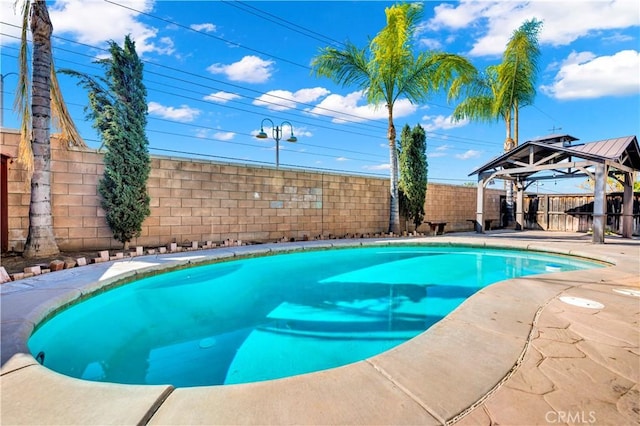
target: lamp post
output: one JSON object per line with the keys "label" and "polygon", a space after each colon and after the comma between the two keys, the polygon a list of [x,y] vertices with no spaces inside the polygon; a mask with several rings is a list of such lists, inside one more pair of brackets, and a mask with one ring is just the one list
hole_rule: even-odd
{"label": "lamp post", "polygon": [[4,118],[4,78],[10,75],[18,75],[17,73],[13,72],[8,72],[10,73],[0,74],[0,128],[4,128],[3,116]]}
{"label": "lamp post", "polygon": [[276,168],[279,168],[279,141],[281,140],[284,126],[287,125],[290,127],[291,132],[290,136],[286,141],[294,143],[297,142],[297,138],[293,135],[293,127],[291,123],[287,121],[284,121],[278,126],[275,125],[272,120],[266,118],[262,120],[261,125],[260,132],[255,136],[260,139],[264,139],[269,138],[267,134],[264,130],[264,123],[267,122],[271,124],[272,130],[272,137],[276,142]]}

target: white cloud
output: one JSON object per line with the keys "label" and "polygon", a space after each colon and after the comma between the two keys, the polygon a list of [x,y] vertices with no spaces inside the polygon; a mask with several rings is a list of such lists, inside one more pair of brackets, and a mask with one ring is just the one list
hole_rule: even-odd
{"label": "white cloud", "polygon": [[442,145],[440,145],[435,148],[435,152],[431,152],[428,154],[429,158],[435,158],[444,157],[448,155],[447,151],[451,148],[451,146],[446,144]]}
{"label": "white cloud", "polygon": [[190,28],[196,31],[209,32],[214,32],[216,31],[216,27],[214,24],[210,23],[203,23],[201,24],[194,24],[190,25]]}
{"label": "white cloud", "polygon": [[224,74],[229,80],[248,83],[264,83],[272,76],[274,61],[264,60],[256,56],[250,55],[244,57],[239,61],[228,65],[222,64],[213,64],[206,69],[213,74]]}
{"label": "white cloud", "polygon": [[603,42],[605,42],[614,44],[615,43],[628,42],[633,40],[633,37],[632,37],[628,35],[617,33],[613,34],[613,35],[601,38]]}
{"label": "white cloud", "polygon": [[310,131],[307,127],[300,127],[296,126],[295,128],[294,126],[294,134],[298,137],[312,137],[314,132]]}
{"label": "white cloud", "polygon": [[179,107],[164,106],[159,103],[153,101],[148,103],[148,110],[149,114],[158,116],[167,119],[183,122],[191,122],[200,115],[201,111],[190,107],[186,105],[183,105]]}
{"label": "white cloud", "polygon": [[202,99],[209,101],[220,103],[226,103],[232,100],[238,99],[242,97],[237,94],[232,93],[228,92],[221,91],[207,95]]}
{"label": "white cloud", "polygon": [[344,157],[337,157],[335,160],[339,162],[349,161],[348,160],[348,158]]}
{"label": "white cloud", "polygon": [[[333,117],[332,122],[336,123],[355,122],[383,119],[388,117],[388,112],[384,105],[360,104],[366,102],[366,98],[361,91],[356,91],[345,96],[332,94],[323,99],[318,105],[307,112],[318,115]],[[410,115],[418,109],[406,99],[399,99],[394,106],[394,117],[399,118]]]}
{"label": "white cloud", "polygon": [[600,31],[622,29],[638,25],[640,21],[637,4],[632,1],[624,0],[579,2],[569,1],[558,2],[542,1],[475,1],[470,0],[452,4],[446,3],[434,8],[434,16],[425,27],[434,31],[444,29],[455,31],[464,31],[486,25],[486,30],[478,39],[469,53],[469,56],[501,55],[511,34],[525,21],[534,17],[544,22],[539,37],[540,43],[555,46],[567,45],[579,38],[595,34]]}
{"label": "white cloud", "polygon": [[479,157],[481,153],[480,151],[474,150],[470,149],[472,150],[468,150],[461,154],[457,154],[454,156],[458,159],[462,160],[466,160]]}
{"label": "white cloud", "polygon": [[433,38],[421,38],[418,42],[418,46],[420,47],[424,47],[430,50],[441,50],[443,46],[442,47],[442,43],[438,40]]}
{"label": "white cloud", "polygon": [[296,108],[297,103],[307,103],[316,101],[316,100],[325,96],[330,93],[326,88],[319,87],[298,90],[294,93],[284,90],[273,90],[266,93],[257,98],[253,103],[255,106],[264,106],[271,110],[278,111],[282,111]]}
{"label": "white cloud", "polygon": [[375,171],[389,171],[390,169],[390,164],[388,163],[384,163],[386,164],[368,165],[361,167],[366,170]]}
{"label": "white cloud", "polygon": [[432,30],[436,31],[442,28],[461,29],[467,28],[483,14],[483,10],[492,2],[477,2],[463,1],[457,4],[444,3],[434,7],[434,17],[428,23],[427,27]]}
{"label": "white cloud", "polygon": [[145,13],[152,12],[154,0],[130,0],[125,3],[128,8],[105,2],[77,0],[56,0],[49,8],[50,17],[57,35],[70,35],[79,42],[91,45],[102,46],[106,41],[114,40],[120,44],[124,39],[124,35],[129,34],[136,44],[136,50],[139,55],[150,52],[161,54],[174,54],[173,41],[166,37],[155,41],[158,29],[138,21],[141,12]]}
{"label": "white cloud", "polygon": [[444,157],[448,155],[446,152],[435,152],[428,154],[429,159],[430,158],[437,158]]}
{"label": "white cloud", "polygon": [[611,56],[604,56],[596,57],[592,52],[572,52],[562,64],[552,84],[541,86],[541,91],[554,98],[564,100],[597,98],[607,96],[618,96],[637,95],[640,91],[640,52],[626,49]]}
{"label": "white cloud", "polygon": [[217,132],[213,134],[213,139],[224,141],[228,141],[233,139],[235,137],[235,133],[233,132]]}
{"label": "white cloud", "polygon": [[[0,24],[0,32],[7,35],[0,35],[0,46],[5,46],[19,43],[20,39],[20,29],[22,26],[22,16],[21,18],[22,11],[18,2],[17,6],[19,7],[14,8],[14,1],[2,0],[0,2],[1,20],[4,24]],[[4,23],[10,24],[5,26]]]}
{"label": "white cloud", "polygon": [[[161,37],[157,45],[153,48],[153,52],[160,54],[167,55],[171,55],[175,52],[175,48],[173,40],[169,37]],[[136,50],[137,53],[137,47]]]}
{"label": "white cloud", "polygon": [[430,116],[427,115],[422,117],[423,122],[422,126],[427,132],[434,131],[440,129],[449,129],[466,126],[469,122],[468,118],[457,122],[453,120],[452,116],[442,116],[444,115]]}

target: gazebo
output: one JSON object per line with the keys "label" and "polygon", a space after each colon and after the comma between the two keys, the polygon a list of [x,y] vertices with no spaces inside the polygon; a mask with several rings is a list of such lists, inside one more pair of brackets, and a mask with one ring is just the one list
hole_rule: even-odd
{"label": "gazebo", "polygon": [[575,143],[578,139],[569,135],[556,134],[528,141],[498,157],[472,172],[469,176],[478,175],[476,231],[482,233],[484,221],[484,192],[487,185],[496,178],[513,182],[516,190],[516,230],[524,229],[524,192],[530,185],[539,180],[584,177],[590,177],[594,182],[593,243],[604,243],[604,231],[606,220],[606,177],[612,177],[623,185],[622,237],[631,238],[633,231],[633,185],[635,172],[640,170],[640,152],[637,136],[628,136],[587,143]]}

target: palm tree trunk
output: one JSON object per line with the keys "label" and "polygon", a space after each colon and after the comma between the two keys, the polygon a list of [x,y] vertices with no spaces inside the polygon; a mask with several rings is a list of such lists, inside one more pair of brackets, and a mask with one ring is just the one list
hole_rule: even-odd
{"label": "palm tree trunk", "polygon": [[[514,216],[513,188],[513,182],[508,180],[505,183],[506,213],[506,227],[510,224]],[[514,145],[514,141],[511,136],[512,124],[511,110],[508,110],[505,115],[506,129],[506,138],[504,144],[504,151],[507,152],[511,150]]]}
{"label": "palm tree trunk", "polygon": [[32,145],[34,157],[34,169],[31,181],[31,198],[29,214],[29,231],[23,256],[28,258],[52,256],[58,254],[59,250],[53,234],[53,227],[51,209],[50,140],[51,107],[50,86],[50,76],[52,59],[51,54],[51,41],[52,27],[45,1],[37,0],[32,3],[31,20],[31,29],[33,37],[32,118]]}
{"label": "palm tree trunk", "polygon": [[396,143],[396,130],[393,121],[393,105],[387,105],[388,113],[388,135],[390,155],[390,208],[389,231],[399,236],[400,230],[399,207],[398,182],[398,165]]}
{"label": "palm tree trunk", "polygon": [[515,148],[519,143],[519,107],[517,98],[514,102],[514,141],[513,148]]}

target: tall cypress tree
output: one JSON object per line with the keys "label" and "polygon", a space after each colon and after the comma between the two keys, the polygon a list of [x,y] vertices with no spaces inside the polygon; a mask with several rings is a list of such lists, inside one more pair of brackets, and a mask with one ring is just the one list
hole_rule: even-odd
{"label": "tall cypress tree", "polygon": [[150,170],[150,159],[148,151],[148,142],[145,131],[147,120],[146,88],[143,83],[143,65],[135,50],[135,43],[126,35],[123,47],[112,41],[109,48],[111,57],[97,61],[105,70],[105,77],[92,77],[72,71],[64,71],[80,78],[82,85],[88,89],[90,106],[89,118],[93,119],[93,126],[100,132],[103,144],[107,148],[104,159],[105,167],[103,178],[99,182],[98,190],[101,196],[101,203],[106,213],[106,219],[115,239],[123,243],[126,249],[131,239],[140,235],[142,223],[150,213],[150,200],[146,186]]}
{"label": "tall cypress tree", "polygon": [[402,128],[399,155],[399,170],[400,172],[399,183],[401,211],[407,220],[411,220],[417,229],[422,223],[425,213],[424,208],[427,186],[427,182],[428,166],[426,156],[426,135],[424,129],[418,124],[411,130],[408,124]]}

